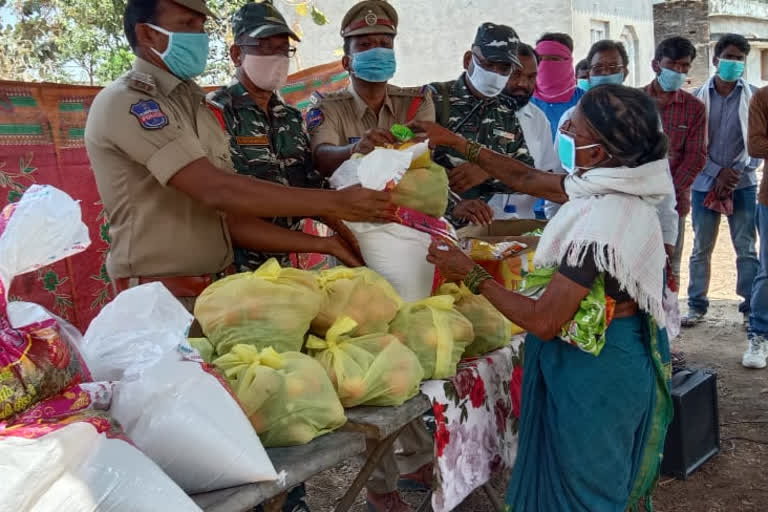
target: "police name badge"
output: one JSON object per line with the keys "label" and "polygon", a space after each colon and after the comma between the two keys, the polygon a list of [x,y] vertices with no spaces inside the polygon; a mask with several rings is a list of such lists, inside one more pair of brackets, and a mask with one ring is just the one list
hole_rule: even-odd
{"label": "police name badge", "polygon": [[130,113],[136,117],[142,127],[148,130],[155,130],[160,129],[168,125],[169,121],[167,116],[162,110],[157,102],[153,100],[142,100],[130,106]]}
{"label": "police name badge", "polygon": [[269,145],[269,141],[266,135],[260,136],[236,136],[236,144],[243,146],[265,146]]}

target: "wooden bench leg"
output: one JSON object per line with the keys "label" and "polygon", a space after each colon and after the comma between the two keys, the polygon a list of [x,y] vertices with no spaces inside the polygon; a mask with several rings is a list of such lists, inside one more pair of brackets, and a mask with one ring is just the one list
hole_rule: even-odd
{"label": "wooden bench leg", "polygon": [[348,489],[335,508],[335,512],[347,512],[354,503],[355,499],[367,482],[374,470],[376,466],[387,451],[392,449],[395,441],[403,429],[400,429],[381,441],[368,440],[369,447],[373,446],[372,450],[367,458],[365,463],[352,484]]}
{"label": "wooden bench leg", "polygon": [[500,512],[504,512],[504,505],[501,501],[496,493],[496,491],[490,483],[488,482],[482,486],[482,487],[485,492],[495,511]]}

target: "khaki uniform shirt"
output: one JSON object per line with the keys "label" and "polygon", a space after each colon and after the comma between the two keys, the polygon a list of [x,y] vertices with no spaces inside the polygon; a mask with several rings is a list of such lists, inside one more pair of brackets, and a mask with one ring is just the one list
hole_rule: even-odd
{"label": "khaki uniform shirt", "polygon": [[228,137],[206,104],[204,91],[192,81],[185,81],[137,57],[133,70],[122,76],[99,93],[91,106],[85,132],[85,143],[100,195],[110,222],[111,249],[107,261],[107,271],[112,278],[161,276],[197,276],[220,272],[233,262],[232,245],[224,216],[166,184],[177,172],[194,161],[204,157],[224,172],[233,172]]}
{"label": "khaki uniform shirt", "polygon": [[[380,128],[389,130],[393,124],[403,124],[413,120],[435,122],[435,111],[430,91],[425,88],[402,88],[387,84],[387,96],[379,114],[374,113],[356,93],[351,83],[347,90],[322,96],[316,95],[313,99],[317,105],[307,113],[307,127],[310,133],[312,150],[323,144],[342,146],[357,142],[369,129]],[[416,98],[423,98],[413,119],[407,119],[411,106]]]}

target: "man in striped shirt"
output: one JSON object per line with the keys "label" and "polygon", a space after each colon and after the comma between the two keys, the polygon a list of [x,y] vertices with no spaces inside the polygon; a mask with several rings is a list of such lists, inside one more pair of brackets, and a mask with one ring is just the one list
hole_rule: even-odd
{"label": "man in striped shirt", "polygon": [[674,281],[679,284],[681,263],[685,229],[685,220],[691,209],[691,186],[706,164],[707,150],[705,133],[706,127],[706,113],[704,104],[694,96],[682,89],[687,79],[687,74],[696,55],[696,50],[691,41],[682,37],[673,37],[663,41],[658,45],[652,66],[657,76],[655,80],[644,89],[656,101],[662,120],[663,128],[670,141],[669,160],[671,173],[674,181],[679,219],[677,240],[673,254],[669,255]]}

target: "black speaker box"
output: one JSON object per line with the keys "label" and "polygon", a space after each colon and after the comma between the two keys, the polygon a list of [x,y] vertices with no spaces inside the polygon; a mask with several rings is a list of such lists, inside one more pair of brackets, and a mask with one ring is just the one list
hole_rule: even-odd
{"label": "black speaker box", "polygon": [[720,431],[716,376],[710,369],[685,369],[672,376],[672,388],[671,393],[674,406],[674,417],[667,434],[661,470],[663,474],[685,480],[720,451]]}

